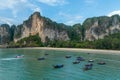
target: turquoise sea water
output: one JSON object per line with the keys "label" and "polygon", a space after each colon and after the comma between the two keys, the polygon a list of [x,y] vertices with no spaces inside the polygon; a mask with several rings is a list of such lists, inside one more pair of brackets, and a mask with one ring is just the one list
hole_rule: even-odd
{"label": "turquoise sea water", "polygon": [[[89,54],[81,52],[63,51],[48,50],[28,49],[0,49],[0,80],[120,80],[120,54]],[[87,61],[88,60],[91,59],[95,60],[93,67],[93,69],[88,71],[83,71],[83,69],[84,65],[88,63]],[[79,63],[81,64],[74,64],[71,62],[75,61],[75,60],[77,56],[82,56],[87,60],[85,61]],[[64,67],[60,69],[54,69],[52,66],[56,64],[64,64]],[[99,65],[96,63],[100,61],[104,61],[108,64],[104,65]],[[42,61],[39,61],[36,59],[40,57],[45,57],[46,59]],[[15,58],[15,57],[20,54],[24,55],[24,57],[22,58]],[[65,58],[66,55],[71,55],[72,57],[68,59]],[[46,53],[50,55],[45,56]]]}

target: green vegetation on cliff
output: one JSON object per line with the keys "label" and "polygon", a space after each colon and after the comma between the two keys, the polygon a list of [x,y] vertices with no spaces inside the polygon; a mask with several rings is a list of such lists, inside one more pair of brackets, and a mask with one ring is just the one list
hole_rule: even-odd
{"label": "green vegetation on cliff", "polygon": [[[80,48],[84,48],[103,49],[113,49],[120,50],[120,16],[118,15],[114,15],[110,17],[106,16],[95,17],[86,19],[81,26],[81,24],[76,24],[72,26],[69,26],[62,23],[58,23],[46,17],[41,16],[39,12],[35,12],[26,20],[21,24],[16,26],[14,25],[10,26],[6,24],[1,25],[0,28],[0,43],[4,45],[4,44],[8,44],[8,47],[47,47],[63,47]],[[13,41],[17,41],[16,43]]]}
{"label": "green vegetation on cliff", "polygon": [[9,44],[9,47],[39,47],[43,46],[43,43],[42,43],[40,38],[38,34],[32,36],[31,34],[29,37],[24,38],[20,40],[16,43],[12,42]]}
{"label": "green vegetation on cliff", "polygon": [[11,42],[10,47],[55,47],[62,48],[60,47],[65,48],[84,48],[99,49],[107,49],[120,50],[120,33],[116,33],[109,36],[107,36],[103,39],[101,39],[94,41],[82,41],[78,42],[77,40],[73,40],[72,42],[72,40],[68,41],[57,41],[59,40],[50,41],[49,39],[44,43],[42,43],[40,37],[39,38],[38,34],[34,35],[35,36],[30,36],[22,39],[16,43],[12,43]]}
{"label": "green vegetation on cliff", "polygon": [[101,39],[94,41],[80,41],[82,42],[74,41],[57,41],[49,42],[49,44],[48,45],[52,47],[63,47],[78,48],[84,48],[99,49],[107,49],[120,50],[120,33],[116,33],[109,36],[107,36],[103,39]]}

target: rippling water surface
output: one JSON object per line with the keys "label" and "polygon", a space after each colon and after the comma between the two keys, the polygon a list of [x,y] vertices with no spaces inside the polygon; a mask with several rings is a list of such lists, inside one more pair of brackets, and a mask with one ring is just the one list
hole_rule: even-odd
{"label": "rippling water surface", "polygon": [[[120,54],[89,54],[81,52],[63,51],[48,50],[28,49],[0,49],[0,80],[120,80]],[[87,71],[83,71],[83,68],[85,64],[87,64],[89,59],[91,59],[95,60],[92,70]],[[77,56],[82,56],[87,60],[79,63],[81,64],[72,64],[73,60],[74,62]],[[52,66],[56,64],[64,64],[64,67],[60,69],[54,69]],[[106,62],[108,64],[104,65],[98,65],[97,62],[101,61],[101,60]],[[41,61],[39,61],[36,59],[40,57],[45,57],[45,60]],[[18,55],[24,55],[24,57],[22,58],[14,58]],[[68,59],[65,58],[66,55],[71,55],[72,57]],[[45,55],[45,54],[49,54],[50,55]]]}

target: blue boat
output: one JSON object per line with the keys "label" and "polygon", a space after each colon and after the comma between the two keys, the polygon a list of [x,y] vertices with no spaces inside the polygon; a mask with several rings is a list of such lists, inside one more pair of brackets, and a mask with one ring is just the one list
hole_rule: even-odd
{"label": "blue boat", "polygon": [[84,70],[91,70],[93,66],[93,64],[89,64],[91,63],[87,64],[86,64],[84,68]]}
{"label": "blue boat", "polygon": [[80,61],[84,61],[86,60],[82,57],[77,57],[77,60]]}

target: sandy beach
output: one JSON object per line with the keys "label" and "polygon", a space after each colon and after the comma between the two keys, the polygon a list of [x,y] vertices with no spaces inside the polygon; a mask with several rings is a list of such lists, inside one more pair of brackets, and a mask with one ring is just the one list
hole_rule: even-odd
{"label": "sandy beach", "polygon": [[115,54],[120,54],[120,51],[118,50],[107,50],[93,49],[88,49],[74,48],[59,48],[45,47],[34,47],[30,48],[22,48],[25,49],[37,49],[48,50],[52,50],[65,51],[75,51],[80,52],[93,53],[99,53],[103,54],[101,53],[106,54],[106,53],[109,54],[107,53],[112,54],[114,53]]}

